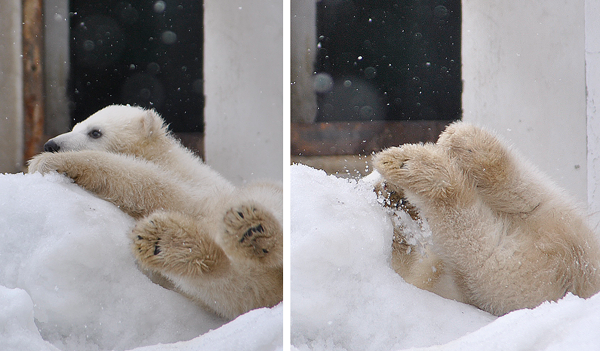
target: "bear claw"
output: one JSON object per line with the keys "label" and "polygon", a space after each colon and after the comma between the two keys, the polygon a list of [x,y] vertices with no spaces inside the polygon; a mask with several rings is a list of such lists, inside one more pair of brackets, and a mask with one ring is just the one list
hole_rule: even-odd
{"label": "bear claw", "polygon": [[246,231],[242,236],[240,240],[240,243],[243,243],[246,239],[250,239],[255,233],[264,233],[264,229],[261,223],[260,225],[251,228]]}

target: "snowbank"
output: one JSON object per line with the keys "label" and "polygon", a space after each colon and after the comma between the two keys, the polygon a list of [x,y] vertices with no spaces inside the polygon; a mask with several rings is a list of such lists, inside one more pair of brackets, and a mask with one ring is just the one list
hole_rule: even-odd
{"label": "snowbank", "polygon": [[424,350],[562,350],[567,349],[596,350],[600,344],[600,294],[587,300],[570,295],[557,303],[546,303],[534,310],[522,310],[497,318],[468,305],[445,299],[407,284],[390,269],[392,226],[370,187],[362,181],[340,179],[302,165],[291,166],[291,339],[294,349],[302,350],[396,350],[420,348]]}
{"label": "snowbank", "polygon": [[125,350],[143,346],[160,344],[160,350],[211,350],[232,348],[238,350],[273,350],[282,348],[282,306],[252,311],[229,323],[201,309],[182,296],[152,283],[136,268],[130,249],[127,234],[134,224],[133,220],[111,204],[97,198],[57,174],[45,176],[16,174],[0,176],[0,350]]}
{"label": "snowbank", "polygon": [[[19,175],[0,175],[0,350],[62,350],[275,350],[282,349],[283,310],[282,306],[255,310],[228,322],[202,310],[178,294],[153,284],[137,270],[130,253],[127,234],[134,222],[112,205],[87,193],[62,176]],[[389,268],[392,227],[389,220],[369,187],[364,183],[336,178],[305,166],[291,166],[291,337],[294,350],[527,350],[596,350],[600,342],[600,294],[586,300],[569,295],[557,303],[546,303],[533,310],[522,310],[497,318],[469,306],[445,299],[407,284]]]}

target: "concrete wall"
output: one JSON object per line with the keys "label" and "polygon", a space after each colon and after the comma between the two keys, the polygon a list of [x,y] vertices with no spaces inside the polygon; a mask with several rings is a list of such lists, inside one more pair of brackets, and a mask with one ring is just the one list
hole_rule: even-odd
{"label": "concrete wall", "polygon": [[282,2],[269,0],[246,1],[242,0],[206,0],[204,7],[205,54],[204,63],[205,91],[206,98],[205,119],[206,128],[205,143],[206,161],[224,176],[238,184],[255,179],[282,179],[283,161],[283,43]]}
{"label": "concrete wall", "polygon": [[524,154],[563,187],[584,204],[587,200],[587,154],[586,79],[584,35],[584,1],[573,1],[551,0],[540,3],[515,0],[477,0],[463,2],[462,53],[464,87],[463,98],[464,119],[496,130],[508,139]]}
{"label": "concrete wall", "polygon": [[18,172],[22,170],[23,144],[23,127],[22,61],[21,18],[21,2],[9,1],[2,1],[0,5],[0,121],[0,173]]}
{"label": "concrete wall", "polygon": [[316,5],[315,1],[300,1],[296,0],[291,2],[291,17],[290,22],[291,32],[290,47],[291,65],[290,69],[291,73],[291,117],[294,122],[300,122],[311,123],[315,121],[317,116],[317,103],[316,94],[314,88],[314,66],[316,59],[317,40],[316,35]]}
{"label": "concrete wall", "polygon": [[587,110],[587,124],[588,130],[587,139],[588,147],[587,170],[588,202],[590,211],[593,215],[593,219],[596,223],[600,223],[600,2],[593,0],[585,0],[585,46],[586,68]]}
{"label": "concrete wall", "polygon": [[69,44],[70,40],[69,35],[69,0],[44,0],[45,42],[45,47],[49,49],[44,51],[45,58],[44,65],[46,102],[45,100],[45,133],[49,138],[65,132],[69,130],[71,126],[69,106],[69,100],[67,94],[70,59]]}

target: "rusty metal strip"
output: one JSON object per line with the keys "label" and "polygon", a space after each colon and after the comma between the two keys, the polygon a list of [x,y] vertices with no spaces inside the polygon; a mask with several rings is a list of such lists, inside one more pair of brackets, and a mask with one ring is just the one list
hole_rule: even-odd
{"label": "rusty metal strip", "polygon": [[26,161],[36,154],[42,151],[44,139],[44,77],[43,70],[44,24],[42,14],[43,4],[43,0],[22,0],[23,10],[23,87],[24,109],[24,157]]}

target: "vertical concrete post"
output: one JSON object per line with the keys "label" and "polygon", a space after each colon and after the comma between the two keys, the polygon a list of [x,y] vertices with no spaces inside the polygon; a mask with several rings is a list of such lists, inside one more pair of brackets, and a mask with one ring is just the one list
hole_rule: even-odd
{"label": "vertical concrete post", "polygon": [[585,46],[586,68],[587,115],[587,172],[588,200],[589,211],[592,215],[592,220],[593,224],[600,223],[600,2],[593,0],[585,0]]}
{"label": "vertical concrete post", "polygon": [[206,104],[205,111],[205,154],[207,163],[233,182],[239,184],[255,179],[282,179],[283,143],[283,93],[282,89],[283,73],[283,6],[281,1],[263,0],[252,1],[238,0],[206,1],[204,7],[204,44],[204,69]]}
{"label": "vertical concrete post", "polygon": [[22,11],[20,2],[12,1],[2,1],[0,5],[0,107],[0,162],[0,173],[7,173],[20,172],[23,167],[23,100],[22,77]]}

